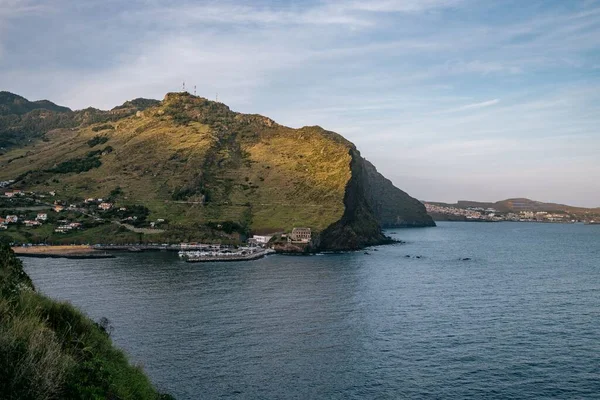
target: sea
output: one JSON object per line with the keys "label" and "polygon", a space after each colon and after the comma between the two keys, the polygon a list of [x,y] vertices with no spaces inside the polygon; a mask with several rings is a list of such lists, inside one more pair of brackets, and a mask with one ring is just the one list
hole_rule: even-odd
{"label": "sea", "polygon": [[600,225],[566,224],[440,222],[438,227],[387,231],[389,235],[405,243],[370,248],[365,251],[307,256],[275,255],[251,262],[194,264],[183,262],[170,252],[118,253],[117,258],[100,260],[24,259],[26,270],[39,291],[53,298],[70,302],[94,319],[108,318],[113,328],[111,335],[114,343],[127,353],[131,362],[142,366],[158,388],[182,399],[600,399]]}

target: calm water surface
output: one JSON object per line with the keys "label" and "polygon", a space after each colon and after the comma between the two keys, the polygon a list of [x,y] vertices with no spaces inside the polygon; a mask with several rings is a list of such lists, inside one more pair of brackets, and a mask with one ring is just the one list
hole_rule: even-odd
{"label": "calm water surface", "polygon": [[247,263],[186,264],[170,253],[125,254],[110,260],[25,259],[26,268],[40,291],[54,298],[70,301],[96,320],[104,316],[112,320],[114,342],[128,352],[132,361],[142,364],[157,386],[181,399],[243,398],[352,398],[598,398],[600,394],[600,226],[514,223],[441,223],[438,228],[399,230],[393,236],[408,244],[381,247],[376,251],[304,257],[274,256]]}

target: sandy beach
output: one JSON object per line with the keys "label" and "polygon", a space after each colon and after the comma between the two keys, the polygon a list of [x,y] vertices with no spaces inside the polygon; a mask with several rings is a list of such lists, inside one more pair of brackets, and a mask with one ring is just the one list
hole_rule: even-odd
{"label": "sandy beach", "polygon": [[20,256],[31,257],[55,257],[78,258],[102,258],[115,257],[105,252],[100,251],[88,245],[58,245],[56,246],[17,246],[12,248],[15,253]]}

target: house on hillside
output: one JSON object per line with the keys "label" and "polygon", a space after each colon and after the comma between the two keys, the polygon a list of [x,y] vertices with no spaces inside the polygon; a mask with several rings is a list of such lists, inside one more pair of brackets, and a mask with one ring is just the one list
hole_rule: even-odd
{"label": "house on hillside", "polygon": [[6,218],[6,223],[17,223],[18,221],[18,216],[16,215],[7,215]]}
{"label": "house on hillside", "polygon": [[111,203],[103,202],[99,204],[98,208],[107,211],[105,210],[110,210],[112,208],[112,204]]}
{"label": "house on hillside", "polygon": [[46,221],[48,217],[47,214],[48,213],[38,213],[36,217],[36,220],[42,221]]}
{"label": "house on hillside", "polygon": [[64,206],[60,205],[54,205],[53,210],[56,212],[60,212],[64,210]]}
{"label": "house on hillside", "polygon": [[288,237],[288,242],[303,243],[309,243],[311,240],[311,229],[309,228],[302,227],[296,228],[298,227],[294,227],[291,233]]}

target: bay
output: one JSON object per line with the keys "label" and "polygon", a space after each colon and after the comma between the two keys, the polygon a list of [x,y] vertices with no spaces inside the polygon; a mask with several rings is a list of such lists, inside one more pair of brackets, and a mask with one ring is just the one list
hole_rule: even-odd
{"label": "bay", "polygon": [[407,243],[369,249],[365,252],[297,257],[276,255],[252,262],[191,264],[179,261],[174,253],[124,253],[111,260],[24,259],[26,270],[40,291],[53,298],[71,302],[97,321],[106,316],[114,326],[113,341],[127,352],[133,362],[141,364],[157,386],[180,399],[245,398],[329,398],[350,399],[377,398],[597,398],[600,391],[600,226],[526,223],[471,223],[445,222],[434,228],[397,230],[388,234]]}

